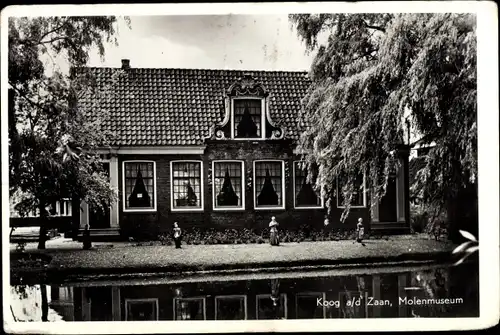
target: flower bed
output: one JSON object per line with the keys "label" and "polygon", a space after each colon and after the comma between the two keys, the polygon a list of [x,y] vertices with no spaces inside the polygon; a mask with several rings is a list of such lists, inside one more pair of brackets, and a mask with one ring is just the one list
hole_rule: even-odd
{"label": "flower bed", "polygon": [[[183,243],[195,245],[232,244],[249,244],[256,243],[260,244],[268,242],[269,236],[268,230],[260,231],[245,228],[243,229],[228,229],[224,230],[189,228],[183,230],[182,239]],[[296,231],[279,230],[280,240],[282,243],[293,242],[299,243],[305,241],[330,241],[354,239],[355,230],[338,230],[334,231],[330,230],[314,230],[300,229]],[[157,237],[162,245],[173,245],[173,239],[171,234],[164,234]]]}

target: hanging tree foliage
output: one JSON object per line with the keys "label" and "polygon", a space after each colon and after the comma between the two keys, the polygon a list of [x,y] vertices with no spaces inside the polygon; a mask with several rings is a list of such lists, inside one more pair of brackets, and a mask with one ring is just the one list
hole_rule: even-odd
{"label": "hanging tree foliage", "polygon": [[[290,15],[289,19],[310,51],[316,52],[310,72],[312,84],[303,102],[303,112],[298,123],[304,127],[299,147],[310,167],[313,163],[319,166],[317,185],[322,187],[326,196],[331,198],[337,175],[343,175],[348,180],[343,190],[347,204],[342,220],[348,215],[356,171],[367,171],[367,185],[377,198],[384,195],[389,176],[395,165],[394,153],[400,144],[407,142],[407,123],[414,133],[418,134],[422,144],[436,143],[428,156],[425,167],[418,173],[414,191],[420,195],[425,203],[447,209],[449,223],[454,227],[465,224],[474,225],[474,204],[462,204],[476,198],[477,153],[476,104],[476,31],[475,16],[470,14],[434,14],[306,14]],[[460,212],[460,206],[470,208],[470,213]],[[468,218],[469,223],[457,224],[462,218]]]}
{"label": "hanging tree foliage", "polygon": [[[41,223],[39,247],[44,249],[47,217],[46,207],[63,197],[76,197],[86,201],[95,208],[101,208],[115,198],[100,162],[96,147],[105,145],[111,135],[100,127],[107,114],[99,107],[113,89],[96,91],[91,73],[85,70],[91,48],[96,48],[100,56],[104,57],[104,42],[116,42],[114,25],[118,19],[114,17],[75,17],[10,17],[8,23],[9,140],[9,162],[10,176],[9,180],[11,196],[20,191],[23,195],[16,207],[22,216],[38,209]],[[90,98],[97,103],[85,107],[78,103],[82,97]],[[80,68],[79,75],[64,69],[62,62],[73,68]]]}

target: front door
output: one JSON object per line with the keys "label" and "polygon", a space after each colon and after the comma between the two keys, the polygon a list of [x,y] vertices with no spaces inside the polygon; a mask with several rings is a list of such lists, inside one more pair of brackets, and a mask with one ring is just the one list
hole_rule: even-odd
{"label": "front door", "polygon": [[[95,229],[110,228],[110,211],[109,206],[104,205],[104,209],[95,208],[89,205],[89,223],[90,229]],[[109,163],[103,163],[103,167],[108,177],[109,182]]]}
{"label": "front door", "polygon": [[397,215],[397,196],[396,181],[396,177],[390,177],[388,182],[387,189],[385,196],[380,200],[379,207],[379,222],[398,222]]}

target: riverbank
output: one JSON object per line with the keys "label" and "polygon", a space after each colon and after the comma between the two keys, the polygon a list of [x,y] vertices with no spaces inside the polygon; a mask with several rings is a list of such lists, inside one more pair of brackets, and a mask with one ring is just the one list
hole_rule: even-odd
{"label": "riverbank", "polygon": [[61,282],[72,279],[76,276],[98,276],[129,275],[149,273],[163,273],[171,275],[181,275],[187,272],[214,271],[271,271],[275,269],[285,269],[328,267],[372,267],[390,263],[446,262],[451,261],[452,244],[425,238],[418,238],[412,235],[364,241],[364,245],[347,241],[328,241],[318,242],[284,243],[277,247],[273,247],[268,244],[205,245],[183,245],[182,249],[176,249],[172,246],[154,245],[141,245],[133,242],[93,243],[92,250],[82,250],[82,244],[70,240],[62,239],[47,242],[47,249],[39,250],[28,244],[24,252],[18,252],[11,245],[11,280],[15,282],[37,279],[42,281]]}

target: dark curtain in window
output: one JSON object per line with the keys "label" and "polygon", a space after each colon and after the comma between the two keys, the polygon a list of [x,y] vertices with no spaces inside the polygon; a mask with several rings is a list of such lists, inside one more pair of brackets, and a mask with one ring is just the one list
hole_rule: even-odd
{"label": "dark curtain in window", "polygon": [[257,199],[258,201],[258,205],[265,206],[278,206],[279,204],[279,199],[278,195],[275,190],[273,184],[271,180],[269,169],[266,169],[266,174],[263,186]]}
{"label": "dark curtain in window", "polygon": [[229,169],[227,167],[226,170],[222,187],[217,197],[217,204],[220,206],[238,206],[239,204],[239,198],[235,192],[233,187],[229,173]]}
{"label": "dark curtain in window", "polygon": [[137,208],[138,207],[151,207],[151,200],[146,188],[142,175],[141,170],[138,170],[135,184],[132,192],[129,198],[129,207]]}
{"label": "dark curtain in window", "polygon": [[296,206],[321,206],[321,201],[319,192],[315,191],[312,184],[307,182],[307,171],[302,169],[299,162],[295,162],[295,192]]}
{"label": "dark curtain in window", "polygon": [[192,187],[189,181],[186,186],[187,192],[186,190],[187,196],[187,206],[196,206],[197,204],[197,196]]}

